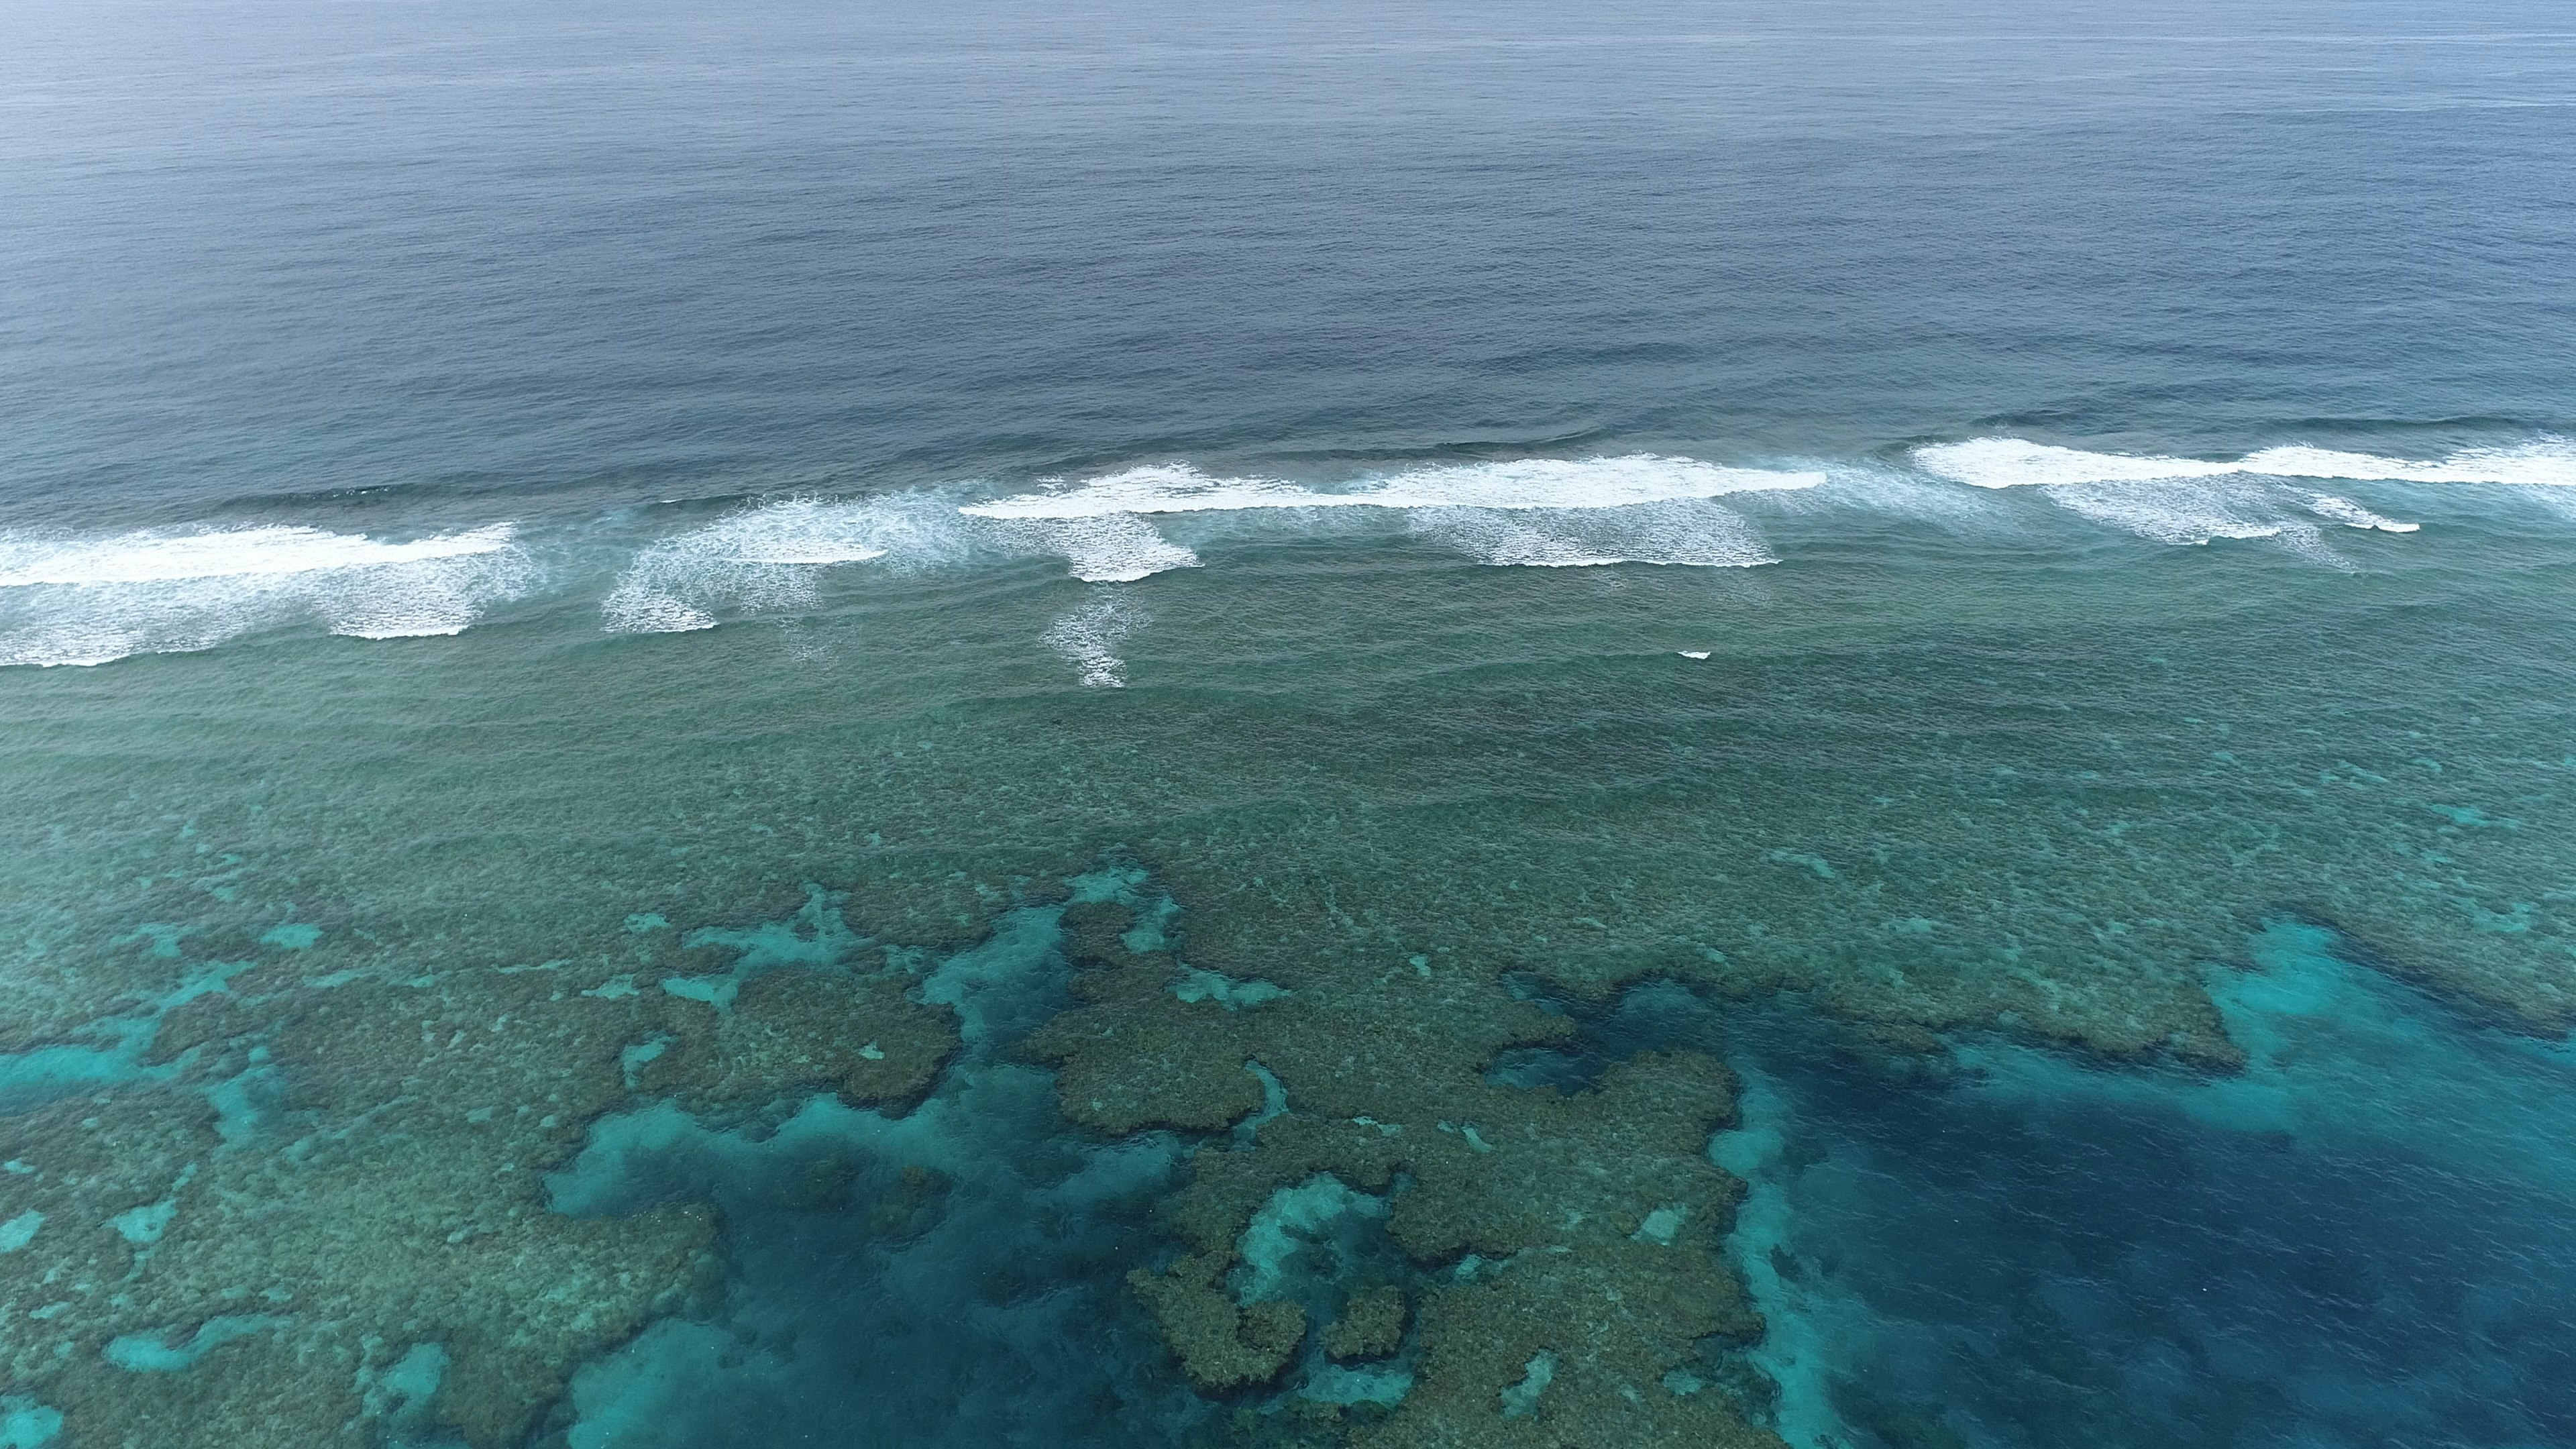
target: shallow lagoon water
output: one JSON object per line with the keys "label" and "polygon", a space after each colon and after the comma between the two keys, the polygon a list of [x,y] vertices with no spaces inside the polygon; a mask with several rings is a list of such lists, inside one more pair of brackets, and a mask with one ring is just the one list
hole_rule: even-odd
{"label": "shallow lagoon water", "polygon": [[1332,1444],[2539,1445],[2568,1440],[2569,827],[2570,295],[2557,277],[2574,41],[2539,7],[2167,6],[2103,21],[2031,7],[1486,11],[771,13],[288,4],[12,13],[0,186],[14,297],[0,346],[0,1366],[0,1445]]}

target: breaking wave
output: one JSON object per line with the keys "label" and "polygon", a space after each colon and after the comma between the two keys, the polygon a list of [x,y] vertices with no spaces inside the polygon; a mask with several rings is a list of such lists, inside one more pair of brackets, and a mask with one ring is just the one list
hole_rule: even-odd
{"label": "breaking wave", "polygon": [[2318,527],[2309,521],[2284,517],[2259,498],[2243,498],[2206,486],[2164,484],[2150,487],[2061,486],[2051,489],[2052,501],[2076,514],[2169,545],[2204,545],[2217,540],[2274,540],[2296,551],[2326,558]]}
{"label": "breaking wave", "polygon": [[199,651],[253,630],[319,621],[335,634],[376,640],[460,633],[494,604],[523,596],[535,586],[540,570],[518,542],[516,526],[505,523],[396,543],[300,526],[149,530],[87,538],[19,531],[0,533],[0,665],[96,665],[138,653]]}
{"label": "breaking wave", "polygon": [[1992,437],[1919,448],[1912,455],[1918,466],[1938,476],[1984,488],[2168,482],[2236,477],[2450,484],[2497,484],[2558,487],[2576,485],[2576,443],[2550,436],[2516,446],[2462,449],[2439,461],[2413,460],[2303,446],[2270,447],[2232,461],[2095,452],[2004,437]]}
{"label": "breaking wave", "polygon": [[1200,561],[1192,549],[1168,539],[1149,524],[1131,515],[1112,515],[1029,521],[1008,526],[1013,534],[1039,550],[1064,556],[1074,577],[1087,582],[1131,582],[1171,569],[1198,566]]}
{"label": "breaking wave", "polygon": [[1540,459],[1419,467],[1332,491],[1264,478],[1212,478],[1185,464],[1145,465],[1076,485],[971,504],[960,510],[971,516],[998,519],[1068,519],[1126,515],[1346,507],[1402,509],[1586,510],[1817,486],[1826,479],[1822,472],[1786,472],[1726,467],[1691,459],[1641,454],[1579,461]]}
{"label": "breaking wave", "polygon": [[922,494],[850,501],[795,497],[756,506],[646,546],[622,572],[601,608],[608,629],[621,633],[681,632],[714,627],[723,612],[752,613],[810,605],[814,600],[821,571],[832,566],[876,561],[897,553],[915,561],[955,551],[956,543],[944,509]]}
{"label": "breaking wave", "polygon": [[2231,460],[2094,452],[2002,436],[1916,448],[1912,461],[1930,475],[1984,489],[2034,488],[2062,508],[2159,542],[2202,545],[2217,539],[2268,539],[2337,567],[2351,566],[2325,546],[2314,518],[2358,530],[2396,534],[2416,533],[2422,525],[2389,518],[2349,498],[2291,485],[2324,481],[2413,485],[2490,485],[2553,490],[2576,485],[2576,443],[2546,436],[2512,446],[2464,448],[2438,460],[2409,459],[2307,446],[2274,446]]}
{"label": "breaking wave", "polygon": [[1560,567],[1636,562],[1733,568],[1775,561],[1740,517],[1707,501],[1734,494],[1811,488],[1823,482],[1825,474],[1732,468],[1685,458],[1642,454],[1585,460],[1535,459],[1418,467],[1330,489],[1265,478],[1213,478],[1185,464],[1144,465],[1084,482],[964,505],[964,516],[1044,531],[1030,535],[1068,557],[1077,578],[1126,582],[1199,561],[1193,551],[1168,539],[1144,520],[1157,515],[1256,515],[1322,509],[1382,509],[1405,515],[1407,529],[1494,565]]}
{"label": "breaking wave", "polygon": [[2318,516],[2351,528],[2396,533],[2410,533],[2419,531],[2421,524],[2393,520],[2378,514],[2350,500],[2331,494],[2317,493],[2310,496],[2307,507]]}
{"label": "breaking wave", "polygon": [[[829,570],[853,567],[900,572],[977,561],[1059,558],[1073,579],[1112,586],[1200,565],[1210,545],[1278,535],[1412,536],[1487,565],[1553,569],[1628,564],[1734,569],[1777,562],[1850,515],[1928,520],[1951,532],[2017,529],[2003,493],[2024,488],[2070,515],[2164,545],[2261,540],[2335,568],[2354,568],[2326,539],[2415,534],[2423,527],[2316,484],[2333,479],[2386,508],[2364,485],[2515,485],[2526,498],[2576,500],[2576,442],[2548,435],[2518,445],[2463,449],[2431,462],[2291,445],[2228,460],[2095,452],[1999,436],[1915,449],[1906,468],[1868,463],[1749,469],[1657,454],[1409,466],[1332,484],[1210,475],[1184,463],[1154,464],[989,497],[968,483],[855,498],[795,497],[753,504],[638,545],[621,541],[627,522],[560,540],[572,555],[616,569],[599,609],[610,633],[706,630],[727,618],[810,609]],[[543,573],[514,523],[399,539],[282,525],[143,530],[108,536],[0,530],[0,665],[98,664],[134,653],[200,650],[249,631],[317,622],[337,634],[375,639],[459,633],[497,604],[531,594]],[[1111,642],[1132,620],[1070,616],[1048,641],[1100,685],[1122,677]]]}

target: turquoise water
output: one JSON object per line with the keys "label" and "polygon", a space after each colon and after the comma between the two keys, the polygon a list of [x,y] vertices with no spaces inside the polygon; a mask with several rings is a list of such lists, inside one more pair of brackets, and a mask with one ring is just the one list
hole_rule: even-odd
{"label": "turquoise water", "polygon": [[2576,1439],[2567,1249],[2576,758],[2566,729],[2576,536],[2575,299],[2561,277],[2576,39],[2542,6],[2159,6],[2100,21],[2032,6],[1527,9],[965,12],[279,4],[31,10],[0,19],[0,416],[0,1445],[1729,1444],[1865,1449],[2084,1444],[2526,1446]]}

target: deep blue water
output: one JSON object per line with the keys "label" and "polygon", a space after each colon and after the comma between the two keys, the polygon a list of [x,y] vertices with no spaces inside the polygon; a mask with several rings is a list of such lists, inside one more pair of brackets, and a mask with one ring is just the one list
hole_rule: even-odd
{"label": "deep blue water", "polygon": [[[1936,1091],[1786,1063],[1777,1082],[1785,1147],[1769,1158],[1787,1210],[1770,1267],[1816,1318],[1821,1340],[1869,1339],[1865,1371],[1807,1390],[1891,1443],[1929,1417],[1970,1444],[2548,1445],[2576,1436],[2576,1400],[2565,1391],[2572,1267],[2562,1249],[2572,1059],[2565,1050],[2479,1024],[2336,958],[2326,932],[2282,923],[2252,948],[2261,971],[2224,982],[2220,997],[2256,1059],[2236,1080],[2140,1079],[2007,1045],[1973,1052],[1967,1072]],[[1763,1141],[1731,1149],[1762,1161]]]}
{"label": "deep blue water", "polygon": [[1837,456],[1979,430],[2233,453],[2285,440],[2380,439],[2421,449],[2565,426],[2564,349],[2576,305],[2558,276],[2576,62],[2554,6],[2368,4],[1953,6],[1282,7],[761,7],[280,3],[12,9],[0,178],[11,301],[0,342],[13,517],[202,517],[221,504],[358,489],[614,500],[907,483],[1183,456],[1208,464],[1593,448]]}
{"label": "deep blue water", "polygon": [[[242,1025],[218,1084],[146,1052],[162,1019],[256,963],[347,951],[294,992],[505,971],[649,972],[639,923],[735,926],[850,890],[849,928],[983,1006],[921,1106],[868,1111],[819,1098],[744,1124],[624,1098],[530,1168],[527,1211],[618,1222],[656,1203],[712,1203],[725,1227],[687,1305],[529,1390],[528,1445],[1287,1442],[1294,1395],[1194,1395],[1124,1282],[1177,1252],[1157,1211],[1213,1136],[1079,1133],[1010,1041],[1070,999],[1040,879],[1140,858],[1170,886],[1190,943],[1221,940],[1323,1007],[1453,948],[1587,1026],[1581,1051],[1508,1057],[1495,1080],[1581,1086],[1640,1045],[1700,1045],[1739,1073],[1743,1121],[1710,1148],[1751,1192],[1727,1247],[1768,1333],[1703,1348],[1699,1372],[1798,1449],[2576,1444],[2576,1090],[2569,629],[2576,626],[2576,24],[2538,2],[1885,5],[702,6],[319,0],[34,5],[0,12],[0,796],[8,806],[0,1160],[59,1173],[12,1125],[73,1098],[207,1104],[229,1152],[282,1162],[426,1099],[441,1115],[394,1135],[437,1162],[490,1085],[422,1070],[392,1089]],[[0,1449],[117,1442],[48,1416],[87,1389],[0,1335]],[[0,1331],[41,1320],[69,1210],[31,1220],[0,1175]],[[348,1443],[442,1449],[462,1433],[367,1362]],[[247,1287],[153,1330],[172,1351]],[[192,1443],[270,1443],[209,1409]],[[1746,980],[1664,980],[1732,953]],[[1608,1005],[1571,984],[1651,979]]]}
{"label": "deep blue water", "polygon": [[1745,1074],[1744,1121],[1718,1138],[1716,1157],[1752,1184],[1735,1245],[1772,1318],[1770,1337],[1749,1351],[1791,1442],[1915,1448],[1960,1445],[2547,1445],[2576,1434],[2576,1402],[2564,1390],[2575,1267],[2562,1250],[2575,1056],[2372,973],[2327,928],[2278,919],[2249,940],[2243,967],[2212,968],[2213,989],[2250,1062],[2228,1076],[2120,1068],[2007,1040],[1974,1041],[1932,1056],[1891,1055],[1791,1005],[1744,1012],[1649,984],[1606,1010],[1559,1002],[1585,1025],[1577,1048],[1523,1054],[1502,1068],[1506,1080],[1579,1089],[1608,1064],[1638,1050],[1714,1044]]}

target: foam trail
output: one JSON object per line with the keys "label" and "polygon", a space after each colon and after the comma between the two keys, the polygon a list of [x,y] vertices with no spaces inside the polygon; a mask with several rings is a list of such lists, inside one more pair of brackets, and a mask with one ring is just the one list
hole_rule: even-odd
{"label": "foam trail", "polygon": [[1690,459],[1640,454],[1578,461],[1538,459],[1414,468],[1333,492],[1264,478],[1211,478],[1184,464],[1144,465],[1070,487],[967,504],[960,512],[990,519],[1071,519],[1129,515],[1345,507],[1523,509],[1606,509],[1644,503],[1713,498],[1743,492],[1811,488],[1825,480],[1821,472],[1783,472],[1724,467]]}
{"label": "foam trail", "polygon": [[2247,502],[2212,488],[2168,485],[2143,488],[2061,485],[2049,489],[2050,500],[2084,517],[2121,528],[2153,541],[2175,545],[2204,545],[2218,539],[2276,539],[2295,529],[2315,536],[2313,525],[2294,523],[2250,509]]}
{"label": "foam trail", "polygon": [[2166,482],[2234,477],[2270,477],[2321,480],[2576,487],[2576,443],[2551,436],[2513,447],[2464,449],[2436,462],[2300,446],[2273,447],[2230,461],[2092,452],[2002,436],[1918,448],[1912,456],[1919,466],[1938,476],[1984,488]]}
{"label": "foam trail", "polygon": [[2312,494],[2307,507],[2319,516],[2352,528],[2397,533],[2417,532],[2422,525],[2389,519],[2346,499],[2330,494]]}
{"label": "foam trail", "polygon": [[1509,511],[1442,508],[1418,513],[1407,520],[1411,530],[1440,541],[1487,564],[1501,566],[1576,567],[1612,564],[1623,560],[1592,548],[1580,539],[1547,530]]}
{"label": "foam trail", "polygon": [[1112,515],[1046,520],[1026,526],[1042,548],[1065,554],[1075,578],[1090,582],[1132,582],[1170,569],[1196,567],[1200,562],[1195,552],[1162,536],[1156,529],[1133,515]]}
{"label": "foam trail", "polygon": [[640,552],[619,577],[602,610],[608,629],[623,633],[677,632],[714,627],[720,611],[758,612],[811,605],[822,569],[898,556],[920,562],[959,551],[952,518],[921,494],[849,501],[794,497],[753,507],[655,543]]}
{"label": "foam trail", "polygon": [[1055,621],[1041,641],[1077,666],[1083,686],[1098,688],[1123,688],[1126,682],[1125,663],[1115,652],[1118,644],[1133,630],[1136,621],[1116,599],[1103,597]]}
{"label": "foam trail", "polygon": [[252,630],[319,618],[334,634],[373,639],[451,635],[466,629],[492,604],[523,596],[535,585],[539,569],[516,541],[516,526],[505,523],[398,543],[297,525],[140,531],[108,537],[80,538],[22,532],[0,533],[0,665],[94,665],[143,652],[185,652],[207,648]]}
{"label": "foam trail", "polygon": [[1747,567],[1776,562],[1741,517],[1717,505],[1701,502],[1675,502],[1593,510],[1513,510],[1474,508],[1423,509],[1408,514],[1408,526],[1417,533],[1436,538],[1485,563],[1502,566],[1576,567],[1631,563],[1709,567]]}

